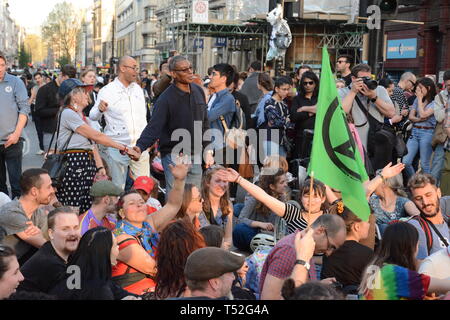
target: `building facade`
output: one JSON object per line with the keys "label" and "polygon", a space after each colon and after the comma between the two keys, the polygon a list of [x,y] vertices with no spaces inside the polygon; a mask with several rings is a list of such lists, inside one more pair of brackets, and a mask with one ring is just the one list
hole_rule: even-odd
{"label": "building facade", "polygon": [[20,43],[19,39],[20,35],[23,39],[24,37],[24,32],[22,31],[23,34],[21,35],[21,31],[12,18],[10,14],[8,0],[0,0],[0,51],[6,56],[9,65],[17,64],[17,60]]}

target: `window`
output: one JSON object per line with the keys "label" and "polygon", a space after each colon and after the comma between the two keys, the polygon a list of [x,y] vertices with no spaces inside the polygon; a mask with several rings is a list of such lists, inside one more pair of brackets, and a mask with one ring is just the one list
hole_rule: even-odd
{"label": "window", "polygon": [[156,6],[149,6],[145,8],[145,20],[151,20],[156,18]]}
{"label": "window", "polygon": [[148,47],[154,47],[157,41],[156,33],[150,33],[152,34],[148,34],[144,35],[144,47],[150,48]]}

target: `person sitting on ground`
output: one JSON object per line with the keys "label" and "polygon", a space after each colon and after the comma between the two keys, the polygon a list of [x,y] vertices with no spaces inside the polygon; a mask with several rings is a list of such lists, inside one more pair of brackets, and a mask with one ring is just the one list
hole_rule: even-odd
{"label": "person sitting on ground", "polygon": [[[233,228],[233,243],[239,250],[251,252],[250,245],[253,238],[260,232],[272,235],[274,234],[275,227],[278,223],[280,218],[262,203],[251,196],[246,197],[244,206],[240,213],[238,220],[238,224]],[[258,185],[262,189],[269,195],[283,202],[286,201],[285,196],[287,185],[287,179],[282,169],[280,169],[274,174],[266,174],[262,172]]]}
{"label": "person sitting on ground", "polygon": [[114,231],[116,237],[118,242],[120,251],[117,265],[113,267],[113,280],[127,291],[140,295],[153,291],[155,286],[154,277],[156,273],[156,263],[155,259],[157,246],[159,241],[159,234],[170,221],[174,219],[181,206],[183,196],[184,184],[188,169],[188,165],[183,164],[179,164],[174,167],[170,166],[174,179],[174,186],[169,195],[167,204],[160,210],[150,215],[147,214],[147,210],[145,202],[138,192],[133,190],[123,194],[119,200],[118,207],[118,222]]}
{"label": "person sitting on ground", "polygon": [[192,184],[186,184],[183,196],[183,201],[180,209],[177,215],[177,219],[182,219],[187,218],[194,226],[196,230],[200,230],[200,225],[199,216],[203,209],[203,200],[202,196],[198,187]]}
{"label": "person sitting on ground", "polygon": [[241,269],[245,261],[244,256],[220,248],[210,247],[198,249],[190,254],[187,259],[184,271],[187,286],[191,293],[191,297],[187,298],[180,298],[177,300],[228,300],[232,299],[231,294],[231,289],[235,278],[234,274],[237,270]]}
{"label": "person sitting on ground", "polygon": [[116,222],[110,215],[116,213],[116,206],[118,201],[118,197],[122,192],[122,190],[109,180],[95,182],[90,191],[90,194],[93,198],[92,207],[85,213],[79,217],[81,232],[81,236],[90,229],[100,226],[102,226],[112,231],[115,228]]}
{"label": "person sitting on ground", "polygon": [[55,192],[52,185],[52,181],[46,170],[42,169],[29,169],[24,172],[20,179],[20,185],[22,196],[4,205],[0,209],[0,225],[6,232],[6,236],[2,243],[13,248],[16,253],[20,265],[23,265],[47,240],[43,237],[47,229],[47,218],[44,212],[40,207],[42,205],[48,205],[54,197]]}
{"label": "person sitting on ground", "polygon": [[204,227],[199,230],[200,232],[203,236],[205,240],[206,246],[210,247],[214,247],[221,248],[223,245],[224,232],[222,228],[216,225],[209,225]]}
{"label": "person sitting on ground", "polygon": [[156,199],[152,197],[152,194],[156,184],[153,178],[144,176],[141,176],[136,179],[133,185],[132,189],[136,190],[142,197],[147,204],[148,214],[151,214],[162,208],[161,203]]}
{"label": "person sitting on ground", "polygon": [[195,230],[192,224],[188,219],[180,219],[171,223],[161,232],[156,259],[157,263],[157,267],[155,295],[156,299],[161,300],[173,297],[190,297],[190,292],[186,285],[186,281],[184,275],[184,269],[188,256],[197,249],[202,248],[206,246],[202,234]]}
{"label": "person sitting on ground", "polygon": [[328,257],[323,257],[323,261],[321,274],[321,278],[334,278],[345,288],[351,289],[351,285],[356,292],[362,278],[362,274],[366,267],[373,257],[373,250],[359,243],[361,239],[368,238],[370,225],[369,222],[364,221],[357,216],[341,202],[338,206],[336,212],[331,212],[341,216],[345,222],[347,233],[346,240],[342,246],[335,251]]}
{"label": "person sitting on ground", "polygon": [[223,179],[219,176],[219,172],[225,169],[224,167],[217,165],[214,167],[209,169],[203,174],[202,185],[202,190],[201,194],[203,199],[203,211],[199,216],[200,226],[203,227],[212,224],[221,226],[224,230],[225,235],[224,238],[224,248],[227,249],[232,246],[233,208],[229,194],[229,185],[228,181]]}
{"label": "person sitting on ground", "polygon": [[61,207],[50,212],[48,216],[48,230],[50,241],[46,242],[20,269],[25,279],[19,286],[18,291],[39,292],[48,294],[52,288],[56,285],[63,273],[65,273],[69,256],[75,252],[78,246],[81,237],[78,216],[70,207]]}
{"label": "person sitting on ground", "polygon": [[417,273],[417,268],[418,262],[415,258],[417,254],[418,248],[419,235],[416,228],[407,223],[401,222],[387,226],[379,250],[375,257],[364,272],[360,288],[360,294],[367,300],[398,300],[402,299],[415,300],[423,300],[428,293],[440,293],[444,294],[450,291],[450,279],[442,280],[430,277],[428,275]]}
{"label": "person sitting on ground", "polygon": [[10,297],[16,290],[20,282],[24,280],[22,273],[20,272],[19,265],[15,252],[11,247],[0,245],[0,300],[6,299]]}
{"label": "person sitting on ground", "polygon": [[[87,231],[80,240],[79,247],[69,260],[66,274],[63,279],[49,292],[62,300],[129,300],[136,299],[136,296],[122,289],[111,280],[111,266],[116,264],[119,251],[117,241],[110,230],[103,227],[97,227]],[[80,276],[78,286],[70,287],[71,277],[73,273],[73,269],[79,270]]]}

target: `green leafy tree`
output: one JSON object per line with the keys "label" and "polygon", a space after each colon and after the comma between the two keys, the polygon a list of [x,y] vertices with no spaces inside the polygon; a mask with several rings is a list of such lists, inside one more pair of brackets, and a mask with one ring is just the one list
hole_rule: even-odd
{"label": "green leafy tree", "polygon": [[81,19],[79,14],[71,3],[64,1],[64,2],[56,4],[52,11],[50,12],[41,28],[42,33],[42,37],[47,44],[52,47],[55,52],[60,52],[60,59],[58,60],[67,59],[70,63],[74,56],[77,43],[77,38],[80,32],[81,26]]}
{"label": "green leafy tree", "polygon": [[60,68],[61,68],[66,65],[71,63],[72,62],[69,57],[65,56],[63,56],[58,59],[57,60],[58,65],[59,63]]}
{"label": "green leafy tree", "polygon": [[28,51],[27,53],[24,43],[23,42],[20,46],[19,56],[18,61],[19,59],[19,68],[24,68],[28,66],[27,64],[30,62],[31,62],[31,55]]}

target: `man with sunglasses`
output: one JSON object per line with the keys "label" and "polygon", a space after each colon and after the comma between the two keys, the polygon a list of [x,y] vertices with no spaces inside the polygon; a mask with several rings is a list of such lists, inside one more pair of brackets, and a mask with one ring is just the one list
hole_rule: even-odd
{"label": "man with sunglasses", "polygon": [[175,56],[169,60],[169,70],[174,81],[161,95],[156,102],[151,120],[139,138],[134,149],[139,153],[145,151],[159,140],[159,149],[165,175],[167,195],[172,188],[174,179],[169,168],[173,163],[172,159],[182,153],[190,156],[193,163],[188,172],[187,182],[200,187],[202,175],[202,160],[205,152],[205,163],[207,167],[213,164],[212,150],[204,152],[209,141],[203,141],[203,133],[209,129],[209,124],[205,94],[202,88],[194,83],[194,75],[191,63],[184,56]]}
{"label": "man with sunglasses", "polygon": [[[139,69],[136,60],[128,56],[124,56],[119,60],[118,69],[118,77],[99,91],[96,103],[90,112],[89,116],[92,121],[100,121],[103,115],[106,123],[106,125],[104,133],[116,142],[120,143],[127,146],[134,146],[147,124],[147,107],[144,92],[140,86],[136,83],[139,72]],[[135,161],[130,160],[128,155],[121,154],[119,150],[114,148],[107,148],[101,152],[107,163],[111,173],[113,183],[124,190],[129,168],[134,179],[140,176],[148,176],[150,172],[149,154],[145,148],[139,160]]]}
{"label": "man with sunglasses", "polygon": [[262,270],[260,280],[260,284],[261,300],[281,300],[281,289],[285,280],[291,276],[295,268],[303,268],[310,275],[306,277],[312,280],[318,280],[318,276],[316,273],[314,264],[311,259],[309,262],[310,255],[299,252],[295,249],[295,241],[297,233],[301,232],[304,237],[311,227],[313,231],[312,237],[315,243],[314,254],[324,254],[329,255],[338,248],[345,242],[346,234],[346,228],[344,220],[340,216],[327,214],[319,217],[309,228],[302,231],[298,230],[294,233],[285,237],[276,244],[267,257]]}
{"label": "man with sunglasses", "polygon": [[409,114],[409,106],[408,99],[412,94],[416,85],[416,81],[417,81],[416,77],[413,73],[409,72],[403,73],[397,86],[394,87],[393,91],[392,100],[397,103],[398,106],[405,121]]}
{"label": "man with sunglasses", "polygon": [[353,57],[349,55],[340,55],[338,58],[336,66],[336,71],[340,73],[340,78],[345,81],[346,85],[347,86],[348,86],[352,83],[351,72],[351,66],[353,62]]}

